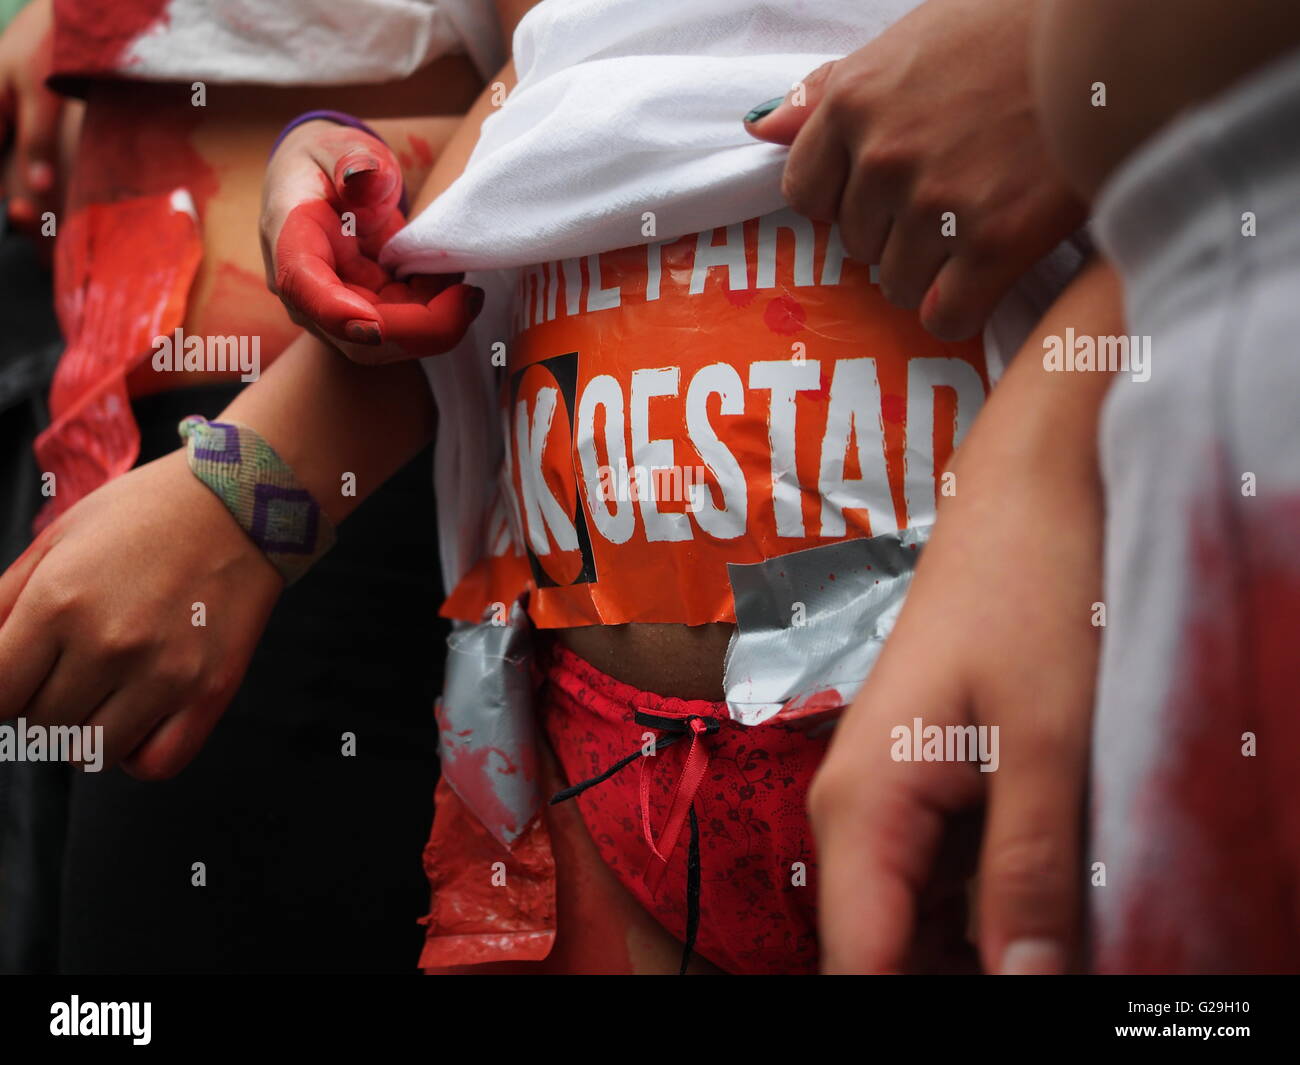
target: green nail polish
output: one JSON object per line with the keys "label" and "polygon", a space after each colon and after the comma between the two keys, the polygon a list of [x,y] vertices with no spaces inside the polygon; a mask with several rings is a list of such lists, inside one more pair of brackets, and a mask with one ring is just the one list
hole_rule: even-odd
{"label": "green nail polish", "polygon": [[774,111],[783,101],[785,97],[781,96],[765,102],[757,106],[747,113],[743,120],[747,125],[761,120]]}

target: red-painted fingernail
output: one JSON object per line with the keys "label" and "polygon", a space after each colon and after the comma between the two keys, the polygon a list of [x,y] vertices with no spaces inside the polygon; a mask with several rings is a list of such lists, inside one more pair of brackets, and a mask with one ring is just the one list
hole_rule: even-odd
{"label": "red-painted fingernail", "polygon": [[349,183],[361,175],[372,173],[379,169],[378,164],[372,160],[368,160],[348,165],[342,172],[342,178],[345,183]]}
{"label": "red-painted fingernail", "polygon": [[378,345],[381,341],[381,334],[377,323],[361,320],[349,320],[345,325],[345,334],[349,340],[355,343],[366,345]]}

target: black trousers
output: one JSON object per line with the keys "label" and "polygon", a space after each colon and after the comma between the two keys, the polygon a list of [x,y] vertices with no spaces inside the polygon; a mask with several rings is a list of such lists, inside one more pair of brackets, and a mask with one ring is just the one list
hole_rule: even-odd
{"label": "black trousers", "polygon": [[[140,783],[118,770],[72,776],[60,919],[60,969],[69,972],[415,972],[428,891],[419,860],[430,827],[437,770],[433,700],[441,684],[446,631],[436,614],[440,599],[430,453],[428,449],[362,504],[340,528],[336,546],[278,603],[237,696],[195,762],[170,782]],[[136,403],[144,462],[177,447],[176,424],[187,413],[216,417],[234,390],[210,387],[149,397]],[[345,756],[345,734],[355,736],[355,756]]]}

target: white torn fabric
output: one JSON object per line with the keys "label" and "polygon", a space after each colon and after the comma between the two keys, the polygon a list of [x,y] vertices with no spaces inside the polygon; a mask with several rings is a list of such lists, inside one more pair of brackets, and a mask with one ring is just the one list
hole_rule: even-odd
{"label": "white torn fabric", "polygon": [[656,240],[669,239],[763,215],[782,207],[779,185],[787,149],[757,141],[745,131],[741,119],[754,106],[785,93],[817,67],[863,46],[912,8],[918,0],[766,0],[548,0],[529,11],[516,30],[513,55],[519,82],[504,105],[487,119],[463,177],[389,243],[385,258],[403,272],[443,272],[526,265],[646,243],[644,212],[654,212]]}
{"label": "white torn fabric", "polygon": [[497,72],[505,59],[492,0],[166,0],[162,4],[114,0],[56,0],[55,73],[61,79],[117,77],[151,81],[202,81],[220,84],[311,85],[380,83],[399,80],[446,54],[467,54],[485,78]]}
{"label": "white torn fabric", "polygon": [[[782,208],[780,179],[788,149],[754,140],[740,121],[751,107],[782,94],[817,67],[859,49],[918,4],[919,0],[656,0],[547,0],[527,13],[513,38],[518,87],[486,122],[463,175],[387,244],[382,260],[400,273],[468,271],[467,281],[505,293],[517,267],[671,239],[757,217]],[[447,587],[452,589],[475,559],[464,552],[483,528],[494,496],[494,470],[485,460],[502,454],[494,408],[465,406],[468,395],[487,399],[490,342],[506,341],[509,309],[490,295],[481,321],[455,352],[424,361],[441,409],[436,479]],[[1062,243],[1005,296],[983,333],[990,375],[993,381],[1083,259],[1079,241]],[[644,235],[646,211],[654,213],[654,238]],[[476,379],[472,383],[443,380],[463,372]]]}

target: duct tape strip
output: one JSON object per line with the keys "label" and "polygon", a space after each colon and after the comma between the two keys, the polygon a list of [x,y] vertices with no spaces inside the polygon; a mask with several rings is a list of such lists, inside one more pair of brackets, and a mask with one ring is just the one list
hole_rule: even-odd
{"label": "duct tape strip", "polygon": [[849,704],[863,684],[897,618],[911,580],[921,545],[929,538],[930,525],[869,538],[851,540],[790,553],[757,563],[728,565],[738,625],[728,650],[723,684],[731,717],[745,725],[758,725],[780,714],[792,716],[834,709]]}
{"label": "duct tape strip", "polygon": [[511,847],[541,809],[534,716],[532,712],[531,627],[521,603],[516,601],[508,612],[476,624],[457,624],[448,638],[448,653],[443,694],[437,712],[442,775],[493,836],[506,847]]}

